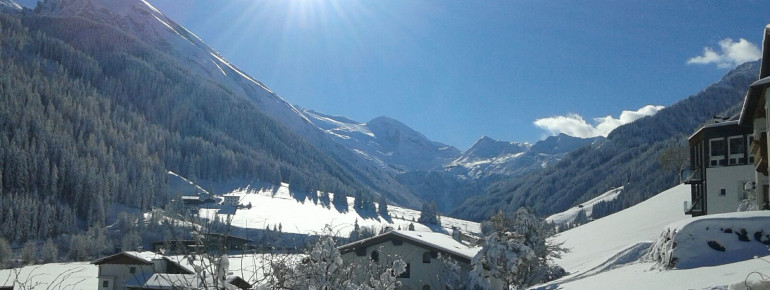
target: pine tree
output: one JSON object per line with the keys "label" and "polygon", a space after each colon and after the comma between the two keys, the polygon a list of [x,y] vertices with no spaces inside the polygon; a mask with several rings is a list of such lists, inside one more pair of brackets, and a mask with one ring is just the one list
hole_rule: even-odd
{"label": "pine tree", "polygon": [[380,196],[378,204],[378,211],[379,215],[385,218],[390,218],[390,217],[386,200],[384,196]]}
{"label": "pine tree", "polygon": [[438,212],[436,208],[435,202],[431,201],[430,203],[423,203],[420,214],[420,216],[417,221],[420,223],[428,225],[440,225],[440,218]]}
{"label": "pine tree", "polygon": [[485,289],[489,289],[491,281],[486,277],[490,276],[501,280],[506,283],[507,289],[521,289],[530,285],[529,269],[538,262],[534,251],[526,245],[524,236],[513,232],[505,232],[503,233],[494,233],[486,238],[484,245],[471,262],[472,270],[469,275],[471,277],[472,285],[479,286]]}
{"label": "pine tree", "polygon": [[572,223],[573,227],[575,227],[589,222],[589,220],[584,209],[581,208],[576,216],[573,220]]}

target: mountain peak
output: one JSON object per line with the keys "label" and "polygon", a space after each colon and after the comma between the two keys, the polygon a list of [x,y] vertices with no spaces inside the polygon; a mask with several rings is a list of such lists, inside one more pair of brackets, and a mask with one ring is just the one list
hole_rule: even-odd
{"label": "mountain peak", "polygon": [[498,141],[487,136],[483,136],[463,154],[465,159],[486,159],[501,156],[520,153],[529,150],[531,144],[525,143],[521,143],[502,141]]}
{"label": "mountain peak", "polygon": [[604,137],[581,138],[572,136],[562,133],[558,135],[549,137],[544,140],[538,142],[532,146],[532,151],[539,153],[554,154],[560,154],[567,153],[571,151],[600,139],[604,139]]}

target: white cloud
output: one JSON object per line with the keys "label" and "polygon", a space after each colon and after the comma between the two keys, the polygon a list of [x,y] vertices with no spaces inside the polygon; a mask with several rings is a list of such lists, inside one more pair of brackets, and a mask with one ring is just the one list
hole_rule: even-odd
{"label": "white cloud", "polygon": [[687,64],[715,64],[721,68],[731,68],[748,61],[753,61],[759,59],[761,56],[761,50],[755,45],[745,39],[741,38],[736,42],[729,38],[719,41],[719,44],[721,52],[716,51],[710,47],[705,47],[704,50],[703,55],[690,58],[687,62]]}
{"label": "white cloud", "polygon": [[534,125],[546,131],[553,136],[562,133],[576,137],[587,138],[599,136],[606,136],[614,129],[622,125],[630,123],[643,117],[653,115],[665,107],[662,106],[647,105],[636,111],[629,111],[625,110],[620,114],[619,119],[609,116],[594,118],[594,124],[590,124],[586,121],[580,115],[572,113],[562,116],[557,116],[538,119],[534,121]]}

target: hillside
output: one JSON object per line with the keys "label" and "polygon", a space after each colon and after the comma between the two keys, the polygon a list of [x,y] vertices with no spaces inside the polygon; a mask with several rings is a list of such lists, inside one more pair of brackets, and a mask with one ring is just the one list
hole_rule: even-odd
{"label": "hillside", "polygon": [[[533,287],[532,289],[601,289],[621,287],[627,289],[716,289],[726,289],[729,285],[740,286],[750,273],[757,271],[765,274],[770,273],[770,263],[757,259],[751,259],[735,262],[722,261],[709,267],[697,267],[689,269],[665,269],[646,257],[652,245],[665,231],[669,224],[688,224],[696,220],[683,214],[682,202],[689,199],[689,185],[678,185],[634,206],[619,212],[559,234],[551,240],[562,243],[571,251],[555,261],[571,274],[556,281]],[[718,255],[719,253],[707,247],[703,240],[703,245],[696,255],[705,259],[710,255]],[[702,220],[714,220],[720,217],[704,216]],[[768,216],[764,212],[742,213]],[[680,241],[680,246],[687,246],[687,242]],[[756,281],[757,275],[748,281]],[[701,225],[699,231],[705,230]],[[725,235],[720,232],[715,235]]]}
{"label": "hillside", "polygon": [[[287,124],[263,112],[270,102],[277,102],[285,113],[293,108],[260,84],[219,58],[191,34],[142,1],[65,1],[49,0],[37,10],[20,13],[0,13],[0,133],[0,225],[0,235],[14,242],[55,237],[105,223],[110,205],[117,204],[144,209],[165,206],[169,199],[166,172],[173,171],[210,189],[209,184],[231,180],[261,181],[276,184],[291,182],[297,192],[325,191],[345,195],[360,194],[371,201],[379,191],[395,202],[415,206],[418,200],[377,170],[347,163],[350,159],[331,156],[317,144],[287,128]],[[210,59],[200,63],[190,61],[204,52]],[[204,66],[222,68],[214,72],[199,67]],[[175,51],[176,44],[187,48]]]}
{"label": "hillside", "polygon": [[[161,122],[173,131],[185,123],[194,122],[185,116],[199,115],[196,121],[203,121],[244,146],[260,148],[281,146],[280,141],[273,145],[273,138],[262,138],[240,129],[253,123],[261,124],[266,122],[250,120],[252,114],[238,111],[245,109],[257,111],[262,118],[271,119],[270,123],[275,124],[273,132],[304,140],[295,143],[300,147],[311,145],[313,149],[299,148],[303,151],[313,150],[320,162],[331,165],[315,172],[339,172],[346,176],[342,182],[358,189],[341,189],[337,181],[309,178],[309,172],[294,174],[288,173],[280,181],[290,182],[308,192],[320,189],[350,194],[354,191],[368,191],[380,193],[396,203],[417,206],[419,201],[376,164],[339,145],[315,125],[300,111],[256,79],[240,70],[194,34],[167,17],[145,1],[48,0],[35,9],[39,14],[30,16],[39,30],[56,37],[102,62],[111,61],[106,67],[121,66],[120,58],[110,58],[103,55],[116,55],[139,61],[147,67],[133,67],[123,71],[117,78],[129,76],[128,72],[158,71],[162,77],[139,80],[155,85],[138,91],[134,80],[123,80],[114,95],[123,96],[144,96],[152,100],[129,100],[133,102],[146,102],[137,106],[142,114],[151,109],[150,120]],[[205,94],[206,102],[214,104],[221,99],[232,99],[251,104],[241,108],[218,107],[202,108],[187,105],[178,98],[191,98]],[[205,176],[184,171],[179,168],[169,168],[205,186],[231,177]],[[207,91],[184,85],[176,79],[181,77],[211,88]],[[277,178],[264,176],[251,176],[250,179],[269,180],[274,184]],[[274,154],[269,154],[281,160],[293,158]],[[164,80],[171,80],[175,84],[164,84]],[[157,120],[156,113],[164,119]],[[116,42],[116,35],[122,39]]]}
{"label": "hillside", "polygon": [[593,143],[602,142],[605,138],[579,138],[561,134],[557,136],[552,136],[533,144],[494,140],[485,136],[481,138],[470,148],[464,152],[460,156],[438,168],[430,170],[418,170],[405,172],[398,175],[397,180],[409,188],[416,195],[424,199],[436,201],[438,208],[447,213],[454,210],[469,198],[483,193],[491,185],[502,180],[515,180],[530,173],[535,172],[554,165],[572,151]]}
{"label": "hillside", "polygon": [[[461,220],[449,217],[441,217],[441,229],[432,229],[416,222],[420,215],[419,211],[392,205],[388,206],[389,217],[379,216],[375,214],[360,213],[354,208],[355,198],[347,197],[347,209],[340,211],[333,204],[325,203],[321,200],[297,198],[291,191],[289,185],[285,184],[278,187],[260,188],[238,190],[228,194],[239,196],[240,204],[246,206],[251,204],[251,208],[243,208],[236,210],[232,217],[232,226],[244,229],[264,229],[268,227],[281,226],[282,232],[306,235],[320,234],[328,224],[335,234],[346,238],[357,223],[360,227],[369,227],[377,231],[387,227],[395,229],[407,229],[411,223],[417,231],[430,231],[437,230],[452,233],[452,226],[469,233],[479,235],[481,231],[479,223]],[[217,213],[218,209],[208,209],[204,208],[200,210],[200,216],[214,219],[213,214]],[[219,220],[226,220],[228,212],[219,212]],[[328,198],[334,200],[333,194]]]}
{"label": "hillside", "polygon": [[452,146],[432,141],[399,121],[386,117],[380,117],[373,119],[366,123],[361,123],[339,116],[331,116],[307,109],[301,111],[317,126],[322,129],[336,141],[350,150],[362,155],[365,159],[370,160],[382,165],[384,171],[402,172],[407,171],[430,169],[441,166],[460,155],[460,151]]}
{"label": "hillside", "polygon": [[751,62],[739,66],[729,72],[719,81],[700,92],[662,110],[653,116],[643,118],[632,123],[619,127],[609,134],[606,140],[570,152],[558,163],[551,167],[531,173],[518,179],[502,181],[489,187],[483,195],[473,197],[453,211],[451,215],[473,220],[488,218],[497,209],[513,210],[522,206],[530,206],[543,216],[563,211],[581,202],[587,201],[614,187],[624,186],[624,194],[608,205],[616,211],[638,203],[677,183],[679,179],[676,172],[661,167],[658,160],[662,151],[671,148],[680,148],[674,150],[686,150],[686,137],[715,116],[730,110],[741,102],[749,85],[758,77],[759,62]]}

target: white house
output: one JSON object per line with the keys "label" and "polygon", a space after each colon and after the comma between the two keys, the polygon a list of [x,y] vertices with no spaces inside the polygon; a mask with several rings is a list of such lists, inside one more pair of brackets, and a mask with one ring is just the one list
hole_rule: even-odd
{"label": "white house", "polygon": [[192,270],[177,263],[162,255],[147,251],[141,252],[128,251],[116,254],[93,261],[92,264],[99,266],[98,277],[98,289],[102,290],[139,289],[156,273],[182,274],[195,274]]}
{"label": "white house", "polygon": [[240,197],[239,195],[233,194],[226,194],[228,195],[224,195],[224,203],[222,203],[226,206],[230,206],[237,207],[239,203]]}
{"label": "white house", "polygon": [[[216,275],[212,273],[206,276],[205,271],[195,271],[196,267],[180,256],[171,257],[158,254],[153,252],[146,251],[144,252],[123,252],[93,261],[92,264],[98,265],[98,287],[94,289],[105,290],[142,289],[206,289],[215,284]],[[250,287],[242,278],[234,276],[228,276],[225,285],[228,289],[246,289]],[[207,259],[206,263],[213,262]],[[203,268],[200,264],[197,268]]]}
{"label": "white house", "polygon": [[753,141],[751,144],[751,152],[754,158],[754,162],[757,200],[758,207],[761,209],[770,209],[768,202],[770,201],[770,188],[768,174],[769,165],[768,160],[768,128],[770,128],[770,117],[767,116],[770,109],[770,70],[770,24],[764,29],[763,51],[759,79],[751,85],[745,97],[739,121],[741,125],[748,126],[753,128]]}
{"label": "white house", "polygon": [[480,251],[481,247],[464,244],[445,234],[429,232],[405,231],[391,231],[386,233],[338,247],[343,259],[346,263],[358,263],[371,261],[375,263],[381,263],[385,266],[394,261],[388,261],[385,257],[397,257],[407,262],[407,271],[397,278],[405,289],[454,289],[455,285],[441,285],[440,278],[444,265],[438,258],[439,254],[453,259],[461,266],[463,272],[469,272],[471,259]]}
{"label": "white house", "polygon": [[746,198],[744,188],[746,183],[754,180],[753,158],[748,149],[750,143],[754,140],[751,127],[741,126],[737,120],[712,123],[701,128],[689,138],[691,171],[694,173],[684,182],[691,185],[691,196],[692,204],[685,213],[694,216],[731,212],[736,212],[740,202]]}

